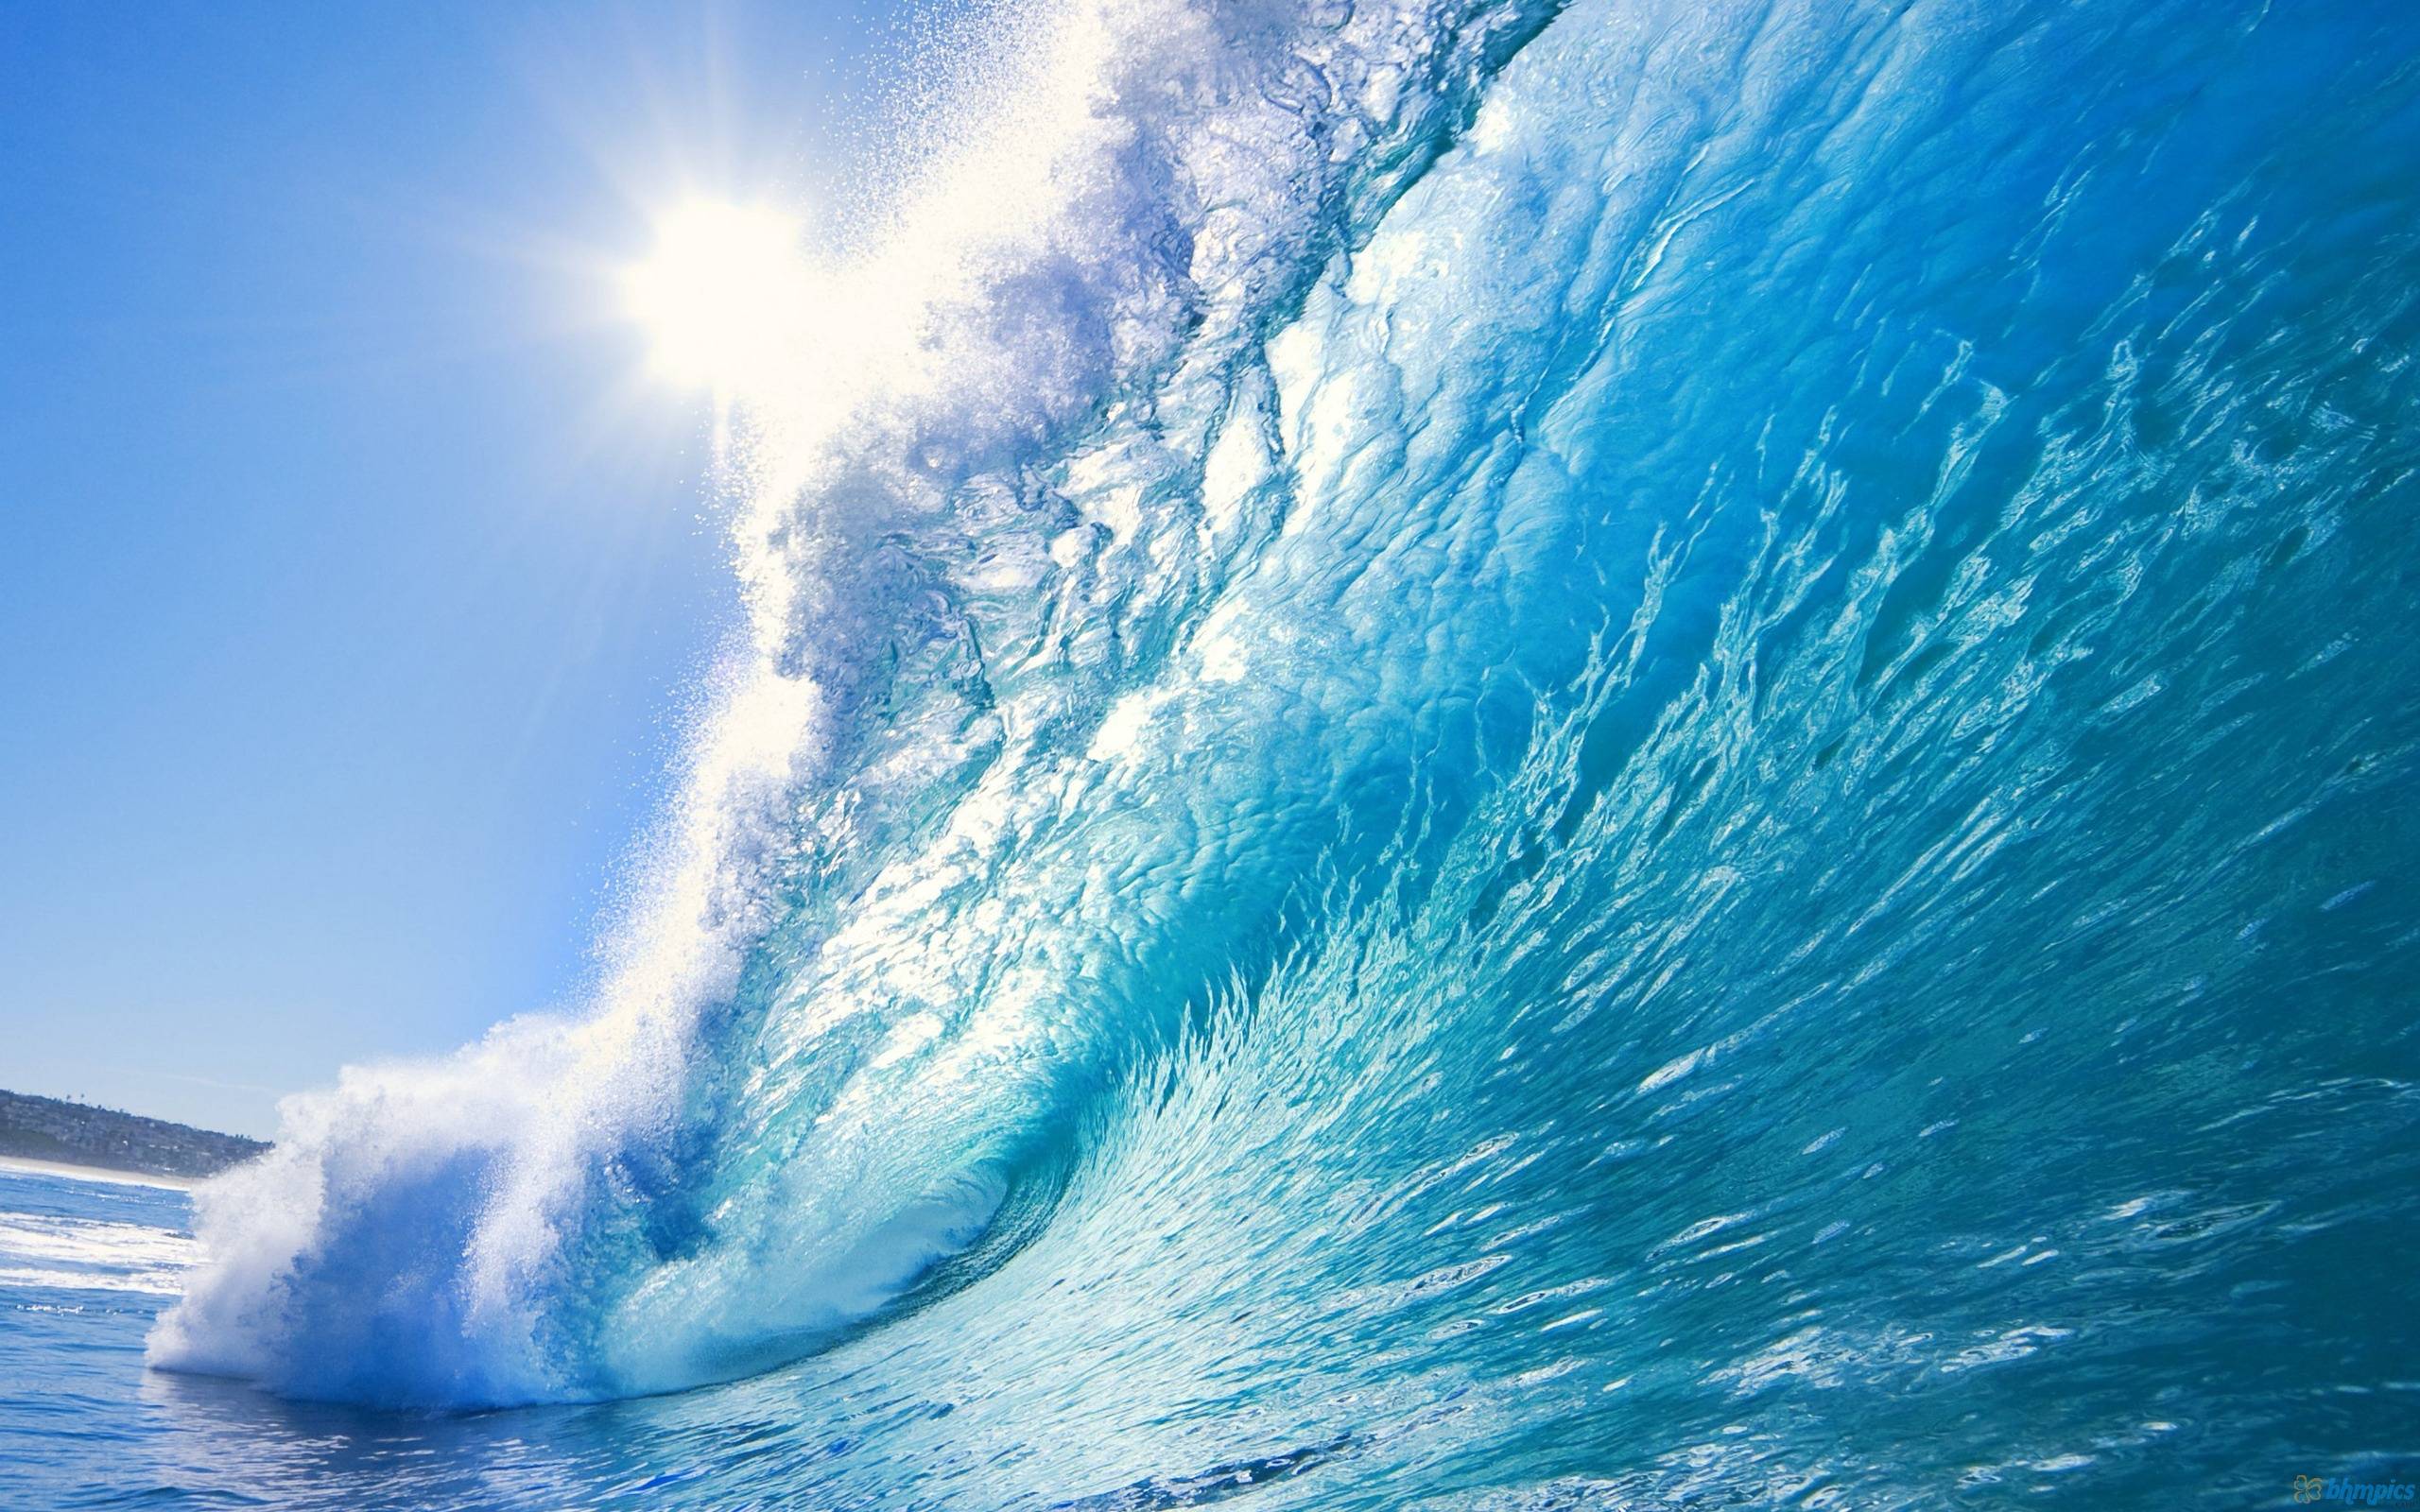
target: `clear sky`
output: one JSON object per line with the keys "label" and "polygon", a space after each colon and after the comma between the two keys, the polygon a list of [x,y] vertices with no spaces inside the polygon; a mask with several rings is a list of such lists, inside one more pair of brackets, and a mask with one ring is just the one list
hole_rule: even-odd
{"label": "clear sky", "polygon": [[330,1079],[344,1061],[452,1049],[503,1017],[575,998],[617,860],[657,803],[688,693],[735,615],[707,481],[705,402],[646,376],[642,336],[616,319],[608,267],[646,250],[651,213],[685,195],[814,194],[845,165],[869,85],[901,51],[904,25],[888,5],[144,4],[15,3],[0,29],[0,1084],[245,1132],[270,1133],[276,1095]]}

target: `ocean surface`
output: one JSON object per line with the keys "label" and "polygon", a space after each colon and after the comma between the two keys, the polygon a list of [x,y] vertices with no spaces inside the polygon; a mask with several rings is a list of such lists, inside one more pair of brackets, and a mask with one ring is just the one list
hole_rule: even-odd
{"label": "ocean surface", "polygon": [[2420,7],[2381,1],[1115,3],[1012,6],[967,22],[900,84],[886,165],[824,230],[812,280],[766,317],[782,358],[726,399],[727,521],[748,631],[719,673],[581,1012],[517,1020],[448,1060],[368,1067],[286,1105],[277,1151],[196,1194],[0,1177],[0,1506],[203,1508],[1444,1508],[2291,1505],[2297,1479],[2410,1484],[2420,1467]]}

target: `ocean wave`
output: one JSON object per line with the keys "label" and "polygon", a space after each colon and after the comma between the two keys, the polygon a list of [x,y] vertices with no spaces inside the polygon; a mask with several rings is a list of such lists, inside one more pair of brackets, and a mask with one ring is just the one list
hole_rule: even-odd
{"label": "ocean wave", "polygon": [[2231,1442],[2351,1444],[2387,1435],[2387,1408],[2279,1406],[2265,1381],[2387,1387],[2392,1350],[2299,1332],[2258,1299],[2318,1262],[2411,1237],[2410,899],[2420,652],[2410,642],[2420,81],[2407,27],[2368,7],[1598,4],[1548,6],[1101,4],[1017,9],[817,282],[790,367],[744,397],[752,492],[734,528],[750,642],[728,667],[592,1012],[510,1024],[448,1061],[350,1070],[334,1091],[289,1100],[276,1151],[200,1194],[205,1266],[152,1338],[153,1361],[307,1396],[451,1407],[667,1392],[879,1337],[883,1374],[974,1403],[947,1431],[891,1425],[939,1473],[1014,1421],[1048,1425],[1032,1481],[1183,1499],[1238,1469],[1306,1486],[1348,1461],[1372,1504],[1560,1505],[1983,1486],[2138,1461],[2186,1418]]}

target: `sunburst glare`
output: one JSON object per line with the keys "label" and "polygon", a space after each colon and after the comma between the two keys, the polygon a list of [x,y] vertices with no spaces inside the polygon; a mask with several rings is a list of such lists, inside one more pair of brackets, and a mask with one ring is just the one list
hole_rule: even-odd
{"label": "sunburst glare", "polygon": [[668,381],[731,393],[765,380],[795,347],[808,301],[809,270],[802,249],[803,226],[794,215],[766,205],[691,201],[657,219],[651,253],[624,273],[622,284],[627,314],[649,335],[652,369]]}

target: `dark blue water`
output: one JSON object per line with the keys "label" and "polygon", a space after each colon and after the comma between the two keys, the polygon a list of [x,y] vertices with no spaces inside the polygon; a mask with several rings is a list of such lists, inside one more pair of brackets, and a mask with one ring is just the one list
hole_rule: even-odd
{"label": "dark blue water", "polygon": [[518,1022],[447,1062],[367,1070],[289,1108],[276,1155],[204,1192],[182,1303],[134,1353],[157,1294],[9,1318],[9,1466],[39,1504],[1109,1508],[1240,1503],[1322,1508],[2290,1504],[2296,1479],[2420,1480],[2420,9],[2349,3],[1182,7],[1141,1],[1000,18],[996,72],[933,82],[923,133],[833,240],[784,370],[732,397],[733,549],[751,619],[586,1015]]}

